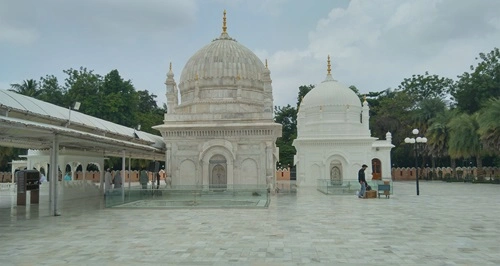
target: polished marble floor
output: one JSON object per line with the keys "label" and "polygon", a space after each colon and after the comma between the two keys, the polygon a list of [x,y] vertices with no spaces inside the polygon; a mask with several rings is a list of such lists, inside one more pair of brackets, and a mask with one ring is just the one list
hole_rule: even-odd
{"label": "polished marble floor", "polygon": [[361,265],[500,265],[500,186],[464,183],[420,182],[420,196],[415,196],[415,184],[411,182],[395,182],[394,195],[389,199],[359,199],[354,195],[335,196],[322,194],[314,189],[299,188],[297,193],[272,195],[268,209],[138,209],[103,208],[102,200],[65,202],[60,216],[49,216],[46,204],[28,206],[9,206],[6,194],[0,194],[0,265],[239,265],[336,265],[340,264]]}

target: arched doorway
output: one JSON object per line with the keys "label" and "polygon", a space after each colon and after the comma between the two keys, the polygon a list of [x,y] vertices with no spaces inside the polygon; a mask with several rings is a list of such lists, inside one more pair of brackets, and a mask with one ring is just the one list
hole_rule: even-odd
{"label": "arched doorway", "polygon": [[381,161],[378,159],[372,159],[372,180],[381,180]]}
{"label": "arched doorway", "polygon": [[332,162],[330,165],[330,177],[331,185],[342,185],[343,179],[342,175],[341,164],[338,162]]}
{"label": "arched doorway", "polygon": [[226,158],[222,155],[214,155],[209,161],[209,166],[210,172],[209,170],[210,175],[209,180],[209,189],[218,190],[220,189],[225,190],[227,187],[227,162]]}

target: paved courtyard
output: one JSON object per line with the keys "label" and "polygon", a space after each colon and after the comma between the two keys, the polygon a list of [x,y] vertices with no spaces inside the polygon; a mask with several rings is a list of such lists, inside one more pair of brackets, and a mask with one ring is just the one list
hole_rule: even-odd
{"label": "paved courtyard", "polygon": [[[500,186],[496,185],[431,182],[421,182],[420,196],[415,196],[415,182],[396,182],[394,186],[394,195],[389,199],[359,199],[354,195],[335,196],[322,194],[314,189],[300,188],[296,194],[281,194],[273,195],[268,209],[126,209],[114,208],[102,209],[102,202],[66,204],[60,217],[48,216],[47,206],[13,207],[0,204],[0,265],[197,265],[334,265],[338,264],[373,265],[500,265]],[[5,202],[7,197],[0,197]]]}

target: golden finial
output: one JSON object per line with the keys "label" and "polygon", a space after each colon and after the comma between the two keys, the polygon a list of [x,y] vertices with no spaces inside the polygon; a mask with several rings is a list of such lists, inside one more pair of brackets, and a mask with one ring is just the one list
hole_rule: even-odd
{"label": "golden finial", "polygon": [[199,73],[196,73],[195,78],[195,80],[198,80],[199,79],[198,74]]}
{"label": "golden finial", "polygon": [[266,58],[265,61],[265,68],[268,69],[268,62]]}
{"label": "golden finial", "polygon": [[171,71],[172,69],[172,62],[170,62],[169,70]]}
{"label": "golden finial", "polygon": [[327,66],[328,66],[327,69],[327,74],[330,75],[331,73],[331,66],[330,55],[328,55],[328,58],[327,63],[328,61]]}
{"label": "golden finial", "polygon": [[223,15],[223,28],[222,26],[223,33],[226,33],[227,29],[226,22],[226,10],[224,10]]}
{"label": "golden finial", "polygon": [[363,98],[364,103],[366,100],[366,93]]}

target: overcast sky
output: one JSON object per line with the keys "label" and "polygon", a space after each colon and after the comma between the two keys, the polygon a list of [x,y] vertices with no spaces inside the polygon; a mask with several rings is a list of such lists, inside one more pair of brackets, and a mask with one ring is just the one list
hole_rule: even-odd
{"label": "overcast sky", "polygon": [[396,87],[404,78],[427,71],[454,79],[475,64],[477,55],[500,46],[500,1],[495,0],[264,0],[19,0],[0,0],[0,88],[9,89],[11,83],[21,83],[24,79],[39,78],[48,74],[56,75],[63,84],[63,70],[83,66],[103,75],[117,68],[124,79],[130,79],[138,90],[148,90],[157,95],[160,103],[165,102],[165,78],[171,61],[177,83],[185,63],[196,51],[220,35],[223,9],[227,9],[228,34],[253,51],[263,62],[267,57],[273,83],[275,105],[295,105],[299,86],[319,83],[325,79],[327,54],[332,56],[332,71],[334,78],[347,85],[355,85],[363,93]]}

